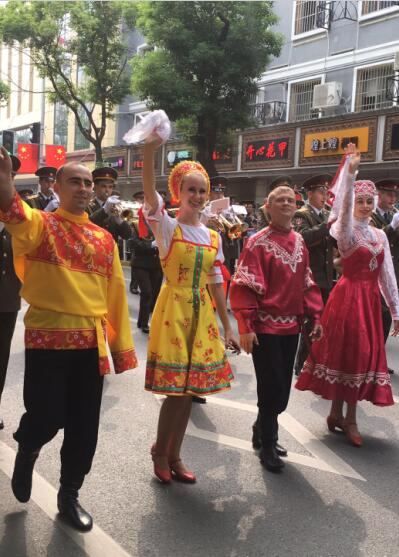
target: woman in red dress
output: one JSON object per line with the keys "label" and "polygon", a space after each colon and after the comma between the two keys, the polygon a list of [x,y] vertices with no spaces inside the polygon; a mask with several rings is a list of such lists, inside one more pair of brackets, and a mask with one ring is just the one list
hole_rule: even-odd
{"label": "woman in red dress", "polygon": [[[324,337],[313,345],[296,385],[298,390],[309,390],[333,402],[326,424],[331,432],[338,428],[344,431],[349,441],[356,446],[362,446],[362,440],[356,424],[356,408],[358,400],[367,400],[378,406],[392,405],[393,401],[390,378],[387,367],[381,315],[380,290],[383,295],[391,312],[394,323],[393,336],[399,334],[399,305],[398,292],[388,240],[384,232],[368,225],[374,205],[375,185],[369,180],[353,181],[360,161],[360,154],[353,144],[348,144],[346,159],[333,190],[335,199],[330,221],[335,220],[331,227],[331,234],[337,241],[343,264],[343,272],[326,305],[321,322],[324,330]],[[344,419],[343,402],[347,402],[347,411]]]}

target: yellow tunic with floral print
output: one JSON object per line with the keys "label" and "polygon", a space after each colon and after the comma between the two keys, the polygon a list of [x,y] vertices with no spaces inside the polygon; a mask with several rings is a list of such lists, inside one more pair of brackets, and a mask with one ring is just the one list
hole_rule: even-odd
{"label": "yellow tunic with floral print", "polygon": [[221,341],[215,315],[206,285],[208,274],[214,265],[218,247],[219,235],[211,230],[211,245],[202,245],[184,240],[180,225],[175,228],[169,252],[162,262],[165,279],[153,313],[148,348],[145,388],[156,393],[171,395],[206,395],[229,389],[233,375]]}

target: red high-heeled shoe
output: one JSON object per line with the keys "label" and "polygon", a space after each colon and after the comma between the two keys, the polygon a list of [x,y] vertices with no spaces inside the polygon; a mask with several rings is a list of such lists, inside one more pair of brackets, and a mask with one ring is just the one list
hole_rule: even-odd
{"label": "red high-heeled shoe", "polygon": [[165,483],[166,484],[172,482],[172,475],[169,466],[167,469],[160,467],[159,462],[156,460],[166,455],[157,455],[156,450],[156,446],[154,443],[150,450],[154,467],[154,475],[159,479],[161,483]]}
{"label": "red high-heeled shoe", "polygon": [[330,432],[335,432],[336,428],[341,430],[344,431],[344,421],[343,417],[334,417],[330,415],[327,418],[327,425]]}
{"label": "red high-heeled shoe", "polygon": [[357,447],[361,447],[363,443],[362,436],[358,433],[351,431],[351,426],[357,426],[357,424],[355,423],[347,423],[345,424],[344,425],[344,432],[348,441],[354,446]]}
{"label": "red high-heeled shoe", "polygon": [[174,461],[169,463],[169,466],[171,471],[172,477],[178,481],[180,481],[186,483],[195,483],[196,481],[196,477],[194,473],[190,471],[184,471],[179,470],[179,464],[181,463],[181,459],[178,459]]}

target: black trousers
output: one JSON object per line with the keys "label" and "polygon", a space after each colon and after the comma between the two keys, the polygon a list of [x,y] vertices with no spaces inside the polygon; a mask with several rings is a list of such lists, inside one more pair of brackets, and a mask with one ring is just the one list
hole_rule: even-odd
{"label": "black trousers", "polygon": [[149,317],[155,305],[161,287],[163,274],[161,268],[148,269],[132,267],[132,276],[134,276],[140,289],[140,305],[138,319],[138,327],[147,327],[148,325]]}
{"label": "black trousers", "polygon": [[257,379],[258,413],[257,424],[263,447],[267,447],[274,444],[278,439],[278,414],[282,413],[287,407],[290,394],[294,361],[298,343],[298,335],[285,335],[257,334],[259,345],[254,345],[253,354],[253,360]]}
{"label": "black trousers", "polygon": [[[299,375],[303,367],[304,363],[307,358],[309,354],[309,349],[308,345],[305,340],[304,334],[301,334],[299,342],[299,345],[295,361],[295,374]],[[331,290],[325,289],[320,289],[324,305],[326,305]],[[313,327],[313,324],[309,319],[304,325],[306,335],[309,337]]]}
{"label": "black trousers", "polygon": [[62,486],[78,490],[82,485],[86,474],[90,471],[97,444],[99,420],[102,394],[103,378],[99,372],[98,349],[66,350],[26,349],[25,356],[24,400],[26,410],[21,419],[19,427],[14,436],[20,447],[28,451],[40,450],[43,445],[51,440],[60,429],[64,429],[64,438],[61,450],[61,475],[60,482]]}
{"label": "black trousers", "polygon": [[10,353],[10,349],[18,312],[0,312],[0,401],[4,388]]}

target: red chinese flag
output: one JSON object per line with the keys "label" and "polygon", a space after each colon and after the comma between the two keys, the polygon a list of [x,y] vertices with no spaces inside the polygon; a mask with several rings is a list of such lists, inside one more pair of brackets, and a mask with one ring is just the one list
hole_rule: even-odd
{"label": "red chinese flag", "polygon": [[66,163],[66,152],[64,147],[59,145],[45,145],[45,165],[48,166],[58,168]]}
{"label": "red chinese flag", "polygon": [[17,155],[21,162],[19,173],[35,173],[38,167],[39,144],[18,144],[17,151]]}

